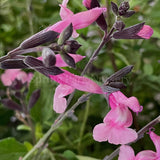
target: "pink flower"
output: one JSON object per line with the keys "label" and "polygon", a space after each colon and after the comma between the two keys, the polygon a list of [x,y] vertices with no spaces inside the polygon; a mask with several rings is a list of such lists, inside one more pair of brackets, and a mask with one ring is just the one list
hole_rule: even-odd
{"label": "pink flower", "polygon": [[10,86],[15,79],[21,80],[22,82],[23,83],[28,82],[28,84],[31,80],[33,76],[33,73],[28,73],[28,74],[24,72],[19,69],[7,69],[9,70],[5,70],[5,72],[1,75],[1,79],[2,83],[6,86]]}
{"label": "pink flower", "polygon": [[151,138],[155,146],[156,150],[156,152],[149,150],[145,150],[140,152],[135,156],[133,149],[129,146],[125,145],[123,145],[120,147],[120,151],[118,160],[160,160],[160,136],[156,135],[155,133],[151,131],[149,134],[150,134],[150,138]]}
{"label": "pink flower", "polygon": [[[73,74],[63,69],[64,73],[57,75],[50,75],[50,78],[60,84],[56,89],[55,91],[53,105],[53,109],[58,113],[63,113],[65,110],[67,106],[67,102],[65,98],[65,96],[69,95],[70,94],[75,90],[73,89],[77,89],[82,91],[94,93],[101,94],[103,93],[101,88],[94,82],[88,78],[76,75]],[[55,66],[60,67],[64,67],[68,65],[63,61],[63,60],[59,54],[57,54],[56,57],[56,62]],[[83,59],[85,57],[80,55],[74,54],[70,54],[71,57],[77,62]],[[42,60],[42,56],[37,59]]]}
{"label": "pink flower", "polygon": [[126,144],[132,141],[136,140],[137,136],[137,132],[127,127],[131,126],[133,120],[132,115],[128,108],[128,107],[135,112],[140,112],[142,109],[142,107],[140,106],[138,101],[137,98],[133,97],[128,98],[119,91],[113,93],[112,93],[111,93],[109,97],[109,101],[111,108],[111,109],[105,117],[103,121],[103,123],[96,125],[93,131],[93,137],[95,140],[100,142],[109,140],[108,141],[109,143],[118,144]]}
{"label": "pink flower", "polygon": [[153,29],[148,25],[144,25],[142,29],[137,33],[137,35],[145,39],[150,39],[150,37],[151,37],[153,33]]}
{"label": "pink flower", "polygon": [[78,29],[84,28],[88,26],[94,22],[102,13],[106,11],[106,8],[99,8],[99,7],[92,9],[91,10],[82,12],[75,14],[67,8],[67,6],[68,0],[63,0],[61,7],[60,14],[62,21],[60,21],[53,25],[47,28],[46,31],[52,30],[57,32],[60,33],[71,23],[72,23],[74,31],[73,32],[73,37],[77,37],[79,34],[75,31]]}

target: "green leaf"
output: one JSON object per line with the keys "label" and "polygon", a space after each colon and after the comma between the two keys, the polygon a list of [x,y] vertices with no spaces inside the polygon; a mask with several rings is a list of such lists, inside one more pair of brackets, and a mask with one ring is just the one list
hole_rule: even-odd
{"label": "green leaf", "polygon": [[37,72],[35,72],[34,76],[30,84],[29,89],[28,98],[28,100],[34,90],[39,89],[41,90],[40,98],[31,110],[31,115],[33,119],[37,122],[45,123],[49,118],[55,118],[55,112],[53,110],[53,98],[54,92],[56,85],[56,83],[43,75]]}
{"label": "green leaf", "polygon": [[26,147],[29,152],[33,147],[33,146],[30,142],[26,141],[25,140],[24,144]]}
{"label": "green leaf", "polygon": [[78,156],[80,155],[76,156],[78,159],[79,160],[99,160],[91,157],[83,156]]}
{"label": "green leaf", "polygon": [[152,75],[153,73],[153,68],[151,64],[144,64],[144,65],[143,69],[145,74],[148,75]]}
{"label": "green leaf", "polygon": [[31,131],[31,128],[29,126],[25,125],[18,125],[17,130],[20,130]]}
{"label": "green leaf", "polygon": [[64,157],[68,160],[79,160],[76,158],[76,154],[69,150],[66,150],[63,154]]}
{"label": "green leaf", "polygon": [[7,138],[0,141],[0,159],[3,160],[17,160],[20,158],[18,157],[23,157],[27,152],[27,150],[25,146],[17,141],[13,138]]}

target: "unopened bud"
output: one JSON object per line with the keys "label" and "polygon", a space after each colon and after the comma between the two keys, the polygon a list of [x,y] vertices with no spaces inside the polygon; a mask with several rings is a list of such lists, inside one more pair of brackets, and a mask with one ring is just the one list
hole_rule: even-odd
{"label": "unopened bud", "polygon": [[74,68],[76,68],[76,65],[74,59],[69,55],[65,52],[61,51],[60,53],[62,58],[66,63],[67,64],[71,67]]}
{"label": "unopened bud", "polygon": [[81,46],[77,41],[73,40],[69,41],[66,41],[65,45],[64,46],[64,50],[68,53],[75,54],[76,52]]}
{"label": "unopened bud", "polygon": [[38,100],[40,96],[40,89],[38,89],[34,91],[31,96],[29,100],[28,108],[30,109],[35,105]]}
{"label": "unopened bud", "polygon": [[20,46],[21,49],[26,49],[35,47],[41,45],[45,43],[54,41],[57,37],[57,36],[60,34],[54,31],[49,31],[45,32],[45,31],[43,32],[41,31],[37,33],[32,36],[21,43]]}
{"label": "unopened bud", "polygon": [[71,37],[73,32],[73,28],[72,23],[68,26],[62,31],[60,35],[57,43],[59,44],[57,45],[61,45],[64,44],[66,40],[67,40]]}
{"label": "unopened bud", "polygon": [[123,13],[123,17],[128,18],[132,16],[134,13],[135,15],[135,11],[131,10],[129,11],[127,11],[124,15]]}
{"label": "unopened bud", "polygon": [[124,22],[120,21],[116,21],[114,25],[114,28],[119,31],[123,30],[125,27],[125,26]]}
{"label": "unopened bud", "polygon": [[120,4],[119,11],[119,15],[121,16],[125,14],[126,12],[130,7],[128,2],[123,2]]}
{"label": "unopened bud", "polygon": [[44,49],[43,47],[42,54],[43,64],[47,67],[49,67],[55,65],[56,61],[56,58],[54,52],[49,48],[45,47]]}
{"label": "unopened bud", "polygon": [[116,3],[112,2],[111,1],[111,6],[112,12],[116,15],[118,15],[118,7]]}
{"label": "unopened bud", "polygon": [[7,98],[6,99],[2,99],[1,102],[2,104],[8,108],[13,110],[17,110],[22,111],[22,107],[18,104],[12,100]]}
{"label": "unopened bud", "polygon": [[22,81],[17,79],[15,79],[12,83],[10,87],[10,88],[14,90],[18,90],[22,89],[23,85]]}

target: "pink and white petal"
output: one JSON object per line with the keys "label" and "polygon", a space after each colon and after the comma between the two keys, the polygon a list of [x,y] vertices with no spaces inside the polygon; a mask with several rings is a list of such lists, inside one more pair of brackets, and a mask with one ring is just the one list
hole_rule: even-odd
{"label": "pink and white petal", "polygon": [[107,135],[109,131],[109,129],[107,125],[103,123],[99,123],[101,124],[96,125],[93,130],[93,136],[94,140],[100,142],[107,141]]}
{"label": "pink and white petal", "polygon": [[157,155],[160,159],[160,136],[156,135],[152,130],[149,134],[150,134],[150,138],[151,138],[155,146],[157,153]]}
{"label": "pink and white petal", "polygon": [[27,82],[28,78],[28,77],[27,73],[26,73],[22,71],[20,71],[17,75],[16,77],[17,79],[22,81],[22,83],[23,83]]}
{"label": "pink and white petal", "polygon": [[120,148],[120,150],[118,160],[135,160],[135,157],[134,150],[132,149],[133,148],[127,145],[122,145]]}
{"label": "pink and white petal", "polygon": [[150,37],[151,37],[153,33],[153,29],[148,25],[144,25],[142,29],[137,33],[137,35],[145,39],[150,39]]}
{"label": "pink and white petal", "polygon": [[70,0],[63,0],[62,5],[66,7],[67,7],[68,1]]}
{"label": "pink and white petal", "polygon": [[31,73],[28,73],[27,82],[30,83],[33,77],[33,73],[29,72]]}
{"label": "pink and white petal", "polygon": [[138,99],[135,97],[131,97],[127,99],[126,99],[124,103],[126,105],[132,110],[135,112],[141,112],[143,107],[141,106],[140,105]]}
{"label": "pink and white petal", "polygon": [[106,8],[101,8],[95,7],[97,8],[94,8],[90,10],[78,13],[72,16],[72,20],[73,28],[75,29],[79,29],[84,28],[88,26],[93,23],[93,22],[97,20],[97,19],[101,14],[107,10]]}
{"label": "pink and white petal", "polygon": [[53,107],[54,111],[58,113],[62,113],[66,110],[67,104],[66,98],[63,98],[68,95],[74,91],[74,88],[73,88],[69,86],[60,84],[56,89],[55,91],[53,103]]}
{"label": "pink and white petal", "polygon": [[75,14],[69,9],[65,7],[67,6],[63,5],[60,5],[61,9],[60,10],[60,15],[62,20],[64,20],[70,17],[70,18]]}
{"label": "pink and white petal", "polygon": [[76,75],[73,74],[65,70],[64,71],[63,69],[64,73],[57,75],[50,75],[50,78],[55,81],[61,84],[64,84],[72,87],[79,90],[93,93],[102,94],[103,92],[100,86],[98,85],[93,81],[88,78]]}
{"label": "pink and white petal", "polygon": [[109,97],[109,101],[111,108],[115,108],[121,106],[125,106],[125,102],[124,104],[125,100],[127,100],[127,98],[122,92],[118,91],[116,92],[111,93]]}
{"label": "pink and white petal", "polygon": [[108,142],[116,145],[121,144],[127,144],[136,140],[138,136],[137,135],[136,131],[132,130],[134,129],[128,128],[115,126],[111,126],[113,127],[110,127],[110,130],[107,137],[108,137]]}
{"label": "pink and white petal", "polygon": [[135,160],[158,160],[156,156],[156,153],[150,150],[144,150],[146,151],[142,151],[137,154]]}
{"label": "pink and white petal", "polygon": [[77,30],[73,30],[72,36],[73,38],[77,38],[79,35],[80,34],[75,31]]}
{"label": "pink and white petal", "polygon": [[128,108],[126,107],[118,107],[114,109],[111,109],[105,117],[103,121],[105,122],[103,123],[110,123],[110,125],[116,126],[120,126],[127,127],[131,126],[133,120],[132,115]]}

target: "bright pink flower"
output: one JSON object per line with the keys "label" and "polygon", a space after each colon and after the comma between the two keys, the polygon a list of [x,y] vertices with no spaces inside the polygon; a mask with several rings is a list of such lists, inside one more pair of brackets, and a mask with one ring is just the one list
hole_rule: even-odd
{"label": "bright pink flower", "polygon": [[28,73],[28,74],[24,72],[19,69],[7,69],[9,70],[5,70],[5,72],[1,75],[1,79],[2,83],[6,86],[10,86],[15,79],[21,80],[22,82],[23,83],[28,82],[28,84],[31,80],[33,76],[33,75],[32,73]]}
{"label": "bright pink flower", "polygon": [[140,106],[138,101],[137,98],[133,97],[128,98],[119,91],[113,93],[112,93],[111,93],[109,97],[109,101],[111,108],[111,109],[105,117],[103,121],[103,123],[96,125],[93,131],[93,137],[95,140],[100,142],[109,140],[108,141],[109,143],[118,144],[126,144],[130,142],[135,140],[137,137],[137,132],[127,127],[131,126],[133,120],[132,115],[128,108],[128,107],[134,111],[135,112],[140,112],[142,109],[142,107]]}
{"label": "bright pink flower", "polygon": [[83,2],[82,2],[85,7],[87,8],[91,8],[91,0],[83,0]]}
{"label": "bright pink flower", "polygon": [[68,0],[63,0],[62,5],[59,6],[61,6],[60,15],[62,19],[62,21],[60,21],[53,25],[47,28],[46,31],[52,30],[57,32],[60,33],[71,23],[72,23],[74,31],[73,32],[73,37],[77,37],[78,35],[79,34],[75,31],[78,29],[81,29],[86,27],[93,23],[102,13],[106,11],[106,8],[99,8],[99,7],[92,9],[91,10],[82,12],[75,14],[67,8],[67,6]]}
{"label": "bright pink flower", "polygon": [[151,131],[149,134],[150,134],[150,138],[151,138],[155,146],[156,150],[156,152],[149,150],[145,150],[140,152],[135,156],[133,149],[129,146],[125,145],[123,145],[120,147],[120,151],[118,160],[160,160],[160,136],[156,135],[155,133]]}
{"label": "bright pink flower", "polygon": [[142,29],[137,33],[137,35],[145,39],[150,39],[150,37],[151,37],[153,33],[153,29],[148,25],[144,25]]}

